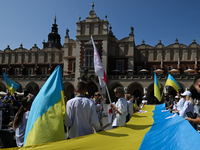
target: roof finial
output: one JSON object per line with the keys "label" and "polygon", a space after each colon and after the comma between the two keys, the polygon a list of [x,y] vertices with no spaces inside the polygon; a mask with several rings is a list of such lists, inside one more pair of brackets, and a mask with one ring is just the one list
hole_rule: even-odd
{"label": "roof finial", "polygon": [[56,16],[56,11],[55,13],[54,24],[56,24],[56,19],[57,21]]}
{"label": "roof finial", "polygon": [[94,9],[94,2],[92,2],[92,5],[91,3],[92,6],[93,11]]}
{"label": "roof finial", "polygon": [[81,21],[81,16],[79,14],[79,21]]}

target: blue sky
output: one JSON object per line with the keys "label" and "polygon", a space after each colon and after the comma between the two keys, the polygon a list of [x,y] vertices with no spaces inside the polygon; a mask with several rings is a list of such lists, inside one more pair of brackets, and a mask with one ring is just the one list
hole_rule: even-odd
{"label": "blue sky", "polygon": [[144,38],[146,44],[153,46],[157,45],[159,39],[166,46],[174,43],[176,38],[178,38],[179,42],[189,46],[194,38],[199,45],[200,43],[200,0],[119,0],[100,0],[96,1],[88,0],[0,0],[0,50],[4,50],[9,45],[12,50],[19,47],[22,42],[24,48],[29,49],[36,43],[41,50],[43,47],[42,42],[48,40],[47,36],[51,32],[51,28],[54,21],[55,12],[56,12],[58,28],[58,32],[61,36],[61,44],[63,45],[67,27],[70,31],[69,32],[70,38],[75,39],[76,33],[76,23],[80,15],[82,21],[88,16],[91,9],[92,9],[91,5],[93,1],[95,5],[94,9],[97,15],[101,19],[105,19],[105,15],[108,15],[108,20],[112,27],[112,30],[117,39],[121,39],[128,36],[130,32],[130,27],[134,26],[135,42],[138,46]]}

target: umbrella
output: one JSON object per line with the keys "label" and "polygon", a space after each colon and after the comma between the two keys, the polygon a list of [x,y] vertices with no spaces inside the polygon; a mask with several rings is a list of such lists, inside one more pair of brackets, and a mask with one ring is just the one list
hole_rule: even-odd
{"label": "umbrella", "polygon": [[178,73],[179,71],[176,69],[172,69],[168,72],[174,73]]}
{"label": "umbrella", "polygon": [[0,91],[1,96],[2,95],[6,95],[7,93],[3,91]]}
{"label": "umbrella", "polygon": [[111,72],[120,72],[120,71],[116,69]]}
{"label": "umbrella", "polygon": [[153,72],[157,73],[161,73],[165,72],[161,69],[158,69]]}
{"label": "umbrella", "polygon": [[126,70],[126,72],[135,72],[135,71],[131,69],[127,69],[129,70]]}
{"label": "umbrella", "polygon": [[149,72],[149,71],[145,69],[141,69],[143,70],[138,71],[144,73]]}
{"label": "umbrella", "polygon": [[192,69],[188,69],[183,72],[187,73],[194,73],[194,70]]}
{"label": "umbrella", "polygon": [[16,91],[14,92],[18,94],[16,95],[23,96],[24,94],[25,93],[21,93]]}

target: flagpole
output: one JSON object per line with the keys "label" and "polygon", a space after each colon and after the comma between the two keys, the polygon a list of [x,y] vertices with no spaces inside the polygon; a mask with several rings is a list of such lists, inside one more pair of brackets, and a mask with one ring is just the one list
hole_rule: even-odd
{"label": "flagpole", "polygon": [[108,96],[110,104],[111,102],[112,104],[109,92],[107,86],[107,84],[105,84],[106,89]]}

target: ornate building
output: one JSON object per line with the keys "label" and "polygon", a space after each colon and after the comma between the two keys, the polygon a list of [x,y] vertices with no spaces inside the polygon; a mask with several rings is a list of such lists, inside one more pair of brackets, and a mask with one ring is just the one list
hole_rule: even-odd
{"label": "ornate building", "polygon": [[[19,48],[12,50],[8,47],[0,52],[0,73],[5,72],[9,78],[20,84],[19,92],[28,91],[31,93],[36,95],[51,73],[57,65],[61,65],[63,69],[63,79],[65,94],[68,98],[73,97],[75,84],[81,79],[87,79],[89,96],[94,94],[94,92],[99,91],[107,98],[106,90],[99,87],[98,78],[94,75],[93,56],[93,46],[91,40],[91,34],[93,37],[107,75],[108,81],[108,87],[112,100],[115,101],[115,96],[113,90],[118,86],[123,86],[126,92],[141,97],[145,94],[151,102],[153,98],[153,74],[156,69],[161,69],[165,72],[157,75],[163,88],[163,92],[165,95],[169,92],[176,92],[170,87],[164,87],[169,72],[173,69],[177,70],[176,74],[172,73],[176,80],[184,90],[189,89],[193,92],[193,96],[196,97],[197,95],[192,84],[195,77],[198,74],[200,66],[200,47],[194,39],[189,46],[179,43],[177,38],[174,44],[164,46],[159,39],[157,46],[146,45],[144,39],[140,45],[135,45],[134,34],[134,28],[130,27],[130,32],[128,36],[122,39],[118,40],[113,33],[106,16],[104,19],[100,19],[96,14],[94,10],[94,4],[92,4],[92,9],[89,13],[89,16],[82,20],[79,16],[79,21],[76,23],[77,27],[77,31],[76,40],[70,39],[68,29],[66,29],[65,43],[61,44],[55,17],[51,33],[49,33],[47,42],[43,41],[43,49],[39,49],[36,44],[29,50],[25,48],[24,49],[22,43]],[[0,91],[6,91],[5,83],[2,76],[0,83]],[[185,70],[190,69],[194,69],[193,73],[185,73]],[[146,69],[146,72],[142,72],[141,69]],[[89,71],[87,73],[85,69]]]}

